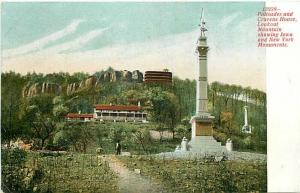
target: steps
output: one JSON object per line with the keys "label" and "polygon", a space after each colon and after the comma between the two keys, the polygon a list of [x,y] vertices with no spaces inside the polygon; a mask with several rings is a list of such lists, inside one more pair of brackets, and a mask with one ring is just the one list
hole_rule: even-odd
{"label": "steps", "polygon": [[212,136],[196,136],[192,138],[188,145],[189,145],[189,150],[190,152],[201,153],[208,153],[206,154],[215,153],[227,153],[227,151],[225,147],[221,145],[221,142],[217,142]]}

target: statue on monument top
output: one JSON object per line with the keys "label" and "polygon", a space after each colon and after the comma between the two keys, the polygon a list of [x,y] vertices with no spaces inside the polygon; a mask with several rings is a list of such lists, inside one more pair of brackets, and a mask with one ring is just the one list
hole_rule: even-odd
{"label": "statue on monument top", "polygon": [[206,22],[204,20],[204,11],[202,7],[201,17],[200,20],[200,24],[199,24],[201,32],[200,37],[205,37],[205,31],[208,31],[206,27]]}

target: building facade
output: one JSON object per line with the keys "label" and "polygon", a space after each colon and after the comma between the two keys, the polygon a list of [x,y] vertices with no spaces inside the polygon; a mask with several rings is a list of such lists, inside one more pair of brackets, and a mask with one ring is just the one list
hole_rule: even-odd
{"label": "building facade", "polygon": [[68,113],[66,116],[66,120],[69,121],[81,121],[86,122],[90,121],[94,119],[93,114],[89,114],[73,113]]}
{"label": "building facade", "polygon": [[145,113],[140,105],[136,106],[137,105],[95,105],[94,108],[94,112],[93,114],[89,114],[71,113],[67,114],[66,119],[68,121],[81,121],[85,122],[92,121],[99,121],[103,122],[103,121],[124,122],[141,122],[146,123],[147,121],[147,113]]}
{"label": "building facade", "polygon": [[138,106],[134,105],[95,105],[94,110],[94,117],[96,120],[103,121],[111,121],[118,122],[116,121],[133,122],[147,122],[147,114],[143,112],[141,107],[139,104]]}
{"label": "building facade", "polygon": [[167,71],[167,70],[163,71],[147,71],[145,72],[144,81],[146,83],[152,83],[167,84],[171,84],[172,82],[172,73]]}

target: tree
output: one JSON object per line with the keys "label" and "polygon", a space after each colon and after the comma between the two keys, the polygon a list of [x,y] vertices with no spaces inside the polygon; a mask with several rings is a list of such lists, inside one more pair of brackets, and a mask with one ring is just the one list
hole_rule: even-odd
{"label": "tree", "polygon": [[74,82],[79,82],[85,80],[87,77],[88,79],[89,74],[82,72],[74,72],[76,73],[72,74],[72,78]]}
{"label": "tree", "polygon": [[160,142],[162,142],[163,133],[166,131],[168,131],[168,128],[164,127],[164,124],[160,123],[155,123],[157,124],[155,130],[159,132],[160,136]]}
{"label": "tree", "polygon": [[172,87],[173,93],[177,96],[179,103],[180,108],[179,115],[179,119],[181,119],[186,116],[191,116],[195,113],[196,97],[196,81],[194,80],[192,81],[188,79],[182,80],[177,77],[174,77],[173,80],[173,89]]}
{"label": "tree", "polygon": [[134,141],[135,140],[137,144],[139,144],[143,151],[147,154],[152,153],[148,151],[150,150],[149,145],[151,145],[151,138],[150,133],[148,129],[140,129],[133,132],[134,137]]}
{"label": "tree", "polygon": [[240,133],[239,132],[238,128],[236,126],[233,121],[233,114],[230,112],[222,112],[221,115],[221,124],[223,125],[221,125],[225,132],[226,133],[230,136],[236,134]]}
{"label": "tree", "polygon": [[144,96],[140,90],[136,90],[132,89],[131,90],[125,91],[122,95],[121,97],[125,99],[129,104],[132,104],[137,105],[138,103],[139,102],[144,103],[146,101],[146,97]]}
{"label": "tree", "polygon": [[28,134],[27,132],[28,137],[34,138],[38,140],[43,149],[46,145],[46,141],[51,141],[55,134],[59,131],[64,127],[64,116],[67,112],[68,109],[63,104],[64,101],[62,97],[56,97],[54,98],[50,96],[46,95],[40,95],[42,96],[37,96],[30,98],[24,100],[24,104],[23,108],[22,117],[23,122],[26,126],[26,127],[30,128]]}
{"label": "tree", "polygon": [[219,90],[219,83],[217,82],[213,82],[210,87],[209,94],[210,92],[210,98],[212,102],[213,112],[215,109],[215,104],[216,100]]}
{"label": "tree", "polygon": [[169,129],[173,134],[173,140],[175,136],[175,126],[178,124],[179,120],[179,105],[178,98],[173,93],[165,91],[162,91],[160,87],[156,87],[151,89],[147,92],[148,98],[149,96],[150,107],[149,111],[150,111],[152,121],[154,121],[158,127],[157,129],[159,129],[163,127],[163,125]]}
{"label": "tree", "polygon": [[42,115],[38,113],[36,115],[36,119],[33,123],[32,126],[34,130],[34,136],[39,139],[40,139],[41,143],[41,147],[44,147],[45,145],[46,140],[50,139],[49,138],[54,136],[57,131],[57,126],[55,121],[51,118],[46,115]]}
{"label": "tree", "polygon": [[230,85],[226,84],[225,84],[223,88],[224,89],[223,92],[224,102],[225,110],[228,110],[228,102],[229,100],[232,96],[232,91]]}
{"label": "tree", "polygon": [[66,114],[69,112],[69,108],[66,105],[66,103],[62,96],[58,96],[54,98],[53,99],[53,114],[56,118],[56,119],[60,120],[64,119]]}
{"label": "tree", "polygon": [[60,131],[59,133],[56,133],[60,136],[56,136],[56,141],[55,139],[56,144],[60,144],[66,146],[64,147],[68,147],[72,146],[75,150],[75,151],[85,153],[87,152],[87,148],[90,143],[95,140],[95,136],[93,134],[95,133],[93,129],[89,128],[90,124],[86,122],[69,122],[64,125],[64,126]]}
{"label": "tree", "polygon": [[20,121],[19,114],[21,109],[22,103],[22,91],[23,87],[26,83],[25,78],[20,75],[20,74],[13,72],[10,72],[6,73],[2,73],[1,76],[1,140],[5,139],[9,140],[9,139],[18,137],[18,136],[22,135],[22,124]]}
{"label": "tree", "polygon": [[246,105],[248,105],[249,100],[251,97],[252,91],[251,87],[246,87],[243,91],[244,98],[245,104]]}

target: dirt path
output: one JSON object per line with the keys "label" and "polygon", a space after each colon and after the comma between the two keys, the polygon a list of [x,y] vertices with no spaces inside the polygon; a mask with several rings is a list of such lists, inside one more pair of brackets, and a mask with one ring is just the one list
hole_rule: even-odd
{"label": "dirt path", "polygon": [[166,193],[160,185],[154,182],[148,178],[139,174],[135,173],[131,171],[113,155],[109,155],[102,158],[107,161],[108,161],[110,169],[118,174],[120,179],[119,180],[119,187],[120,193]]}

